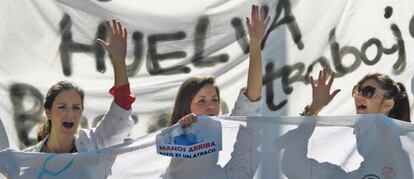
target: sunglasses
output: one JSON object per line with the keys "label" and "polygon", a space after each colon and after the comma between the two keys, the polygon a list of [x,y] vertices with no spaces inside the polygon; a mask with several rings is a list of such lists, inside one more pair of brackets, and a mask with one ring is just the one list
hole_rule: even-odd
{"label": "sunglasses", "polygon": [[376,94],[376,88],[372,86],[368,85],[361,88],[361,86],[357,85],[355,85],[352,91],[352,96],[355,97],[359,94],[360,94],[364,97],[368,99],[369,99],[375,96],[379,96],[384,98],[388,98],[386,96],[378,94]]}

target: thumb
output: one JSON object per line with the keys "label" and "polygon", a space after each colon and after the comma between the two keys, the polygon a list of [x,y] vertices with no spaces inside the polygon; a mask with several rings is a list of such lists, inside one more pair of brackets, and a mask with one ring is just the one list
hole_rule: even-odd
{"label": "thumb", "polygon": [[330,101],[342,90],[338,89],[334,91],[330,96]]}
{"label": "thumb", "polygon": [[97,39],[98,44],[99,44],[105,48],[106,50],[107,48],[107,47],[109,44],[103,40],[101,39]]}

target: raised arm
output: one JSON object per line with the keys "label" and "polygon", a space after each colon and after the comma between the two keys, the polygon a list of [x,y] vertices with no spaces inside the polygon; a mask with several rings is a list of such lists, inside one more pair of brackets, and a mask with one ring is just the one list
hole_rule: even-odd
{"label": "raised arm", "polygon": [[248,75],[247,82],[246,94],[248,98],[252,101],[256,101],[260,99],[261,95],[262,83],[262,67],[261,46],[261,42],[266,31],[266,28],[269,22],[270,18],[265,16],[264,11],[260,12],[259,7],[253,4],[251,12],[251,18],[246,17],[246,22],[250,38],[250,55]]}
{"label": "raised arm", "polygon": [[310,79],[309,78],[312,88],[313,96],[311,105],[306,106],[304,112],[300,114],[302,115],[309,116],[316,115],[320,112],[319,111],[323,109],[323,107],[327,105],[336,95],[336,94],[340,92],[340,89],[337,89],[331,93],[330,94],[331,87],[333,83],[335,77],[335,73],[332,73],[329,79],[328,83],[326,83],[328,79],[327,69],[323,68],[325,69],[319,71],[319,78],[315,84],[315,82],[311,76]]}
{"label": "raised arm", "polygon": [[127,37],[127,30],[121,24],[121,23],[113,19],[112,22],[108,21],[106,22],[107,28],[109,31],[109,37],[108,42],[98,38],[98,43],[102,45],[108,52],[110,56],[114,71],[114,86],[117,88],[129,83],[128,80],[125,57],[126,59],[127,43],[126,45]]}
{"label": "raised arm", "polygon": [[131,106],[135,99],[135,97],[130,92],[128,79],[126,66],[127,36],[127,30],[116,20],[106,21],[107,28],[109,31],[109,37],[108,42],[98,38],[98,41],[109,53],[114,72],[114,87],[109,91],[114,97],[114,103],[111,105],[109,110],[94,130],[89,130],[89,134],[98,148],[103,148],[115,145],[123,142],[123,139],[128,136],[133,127],[134,123],[130,117],[131,115]]}

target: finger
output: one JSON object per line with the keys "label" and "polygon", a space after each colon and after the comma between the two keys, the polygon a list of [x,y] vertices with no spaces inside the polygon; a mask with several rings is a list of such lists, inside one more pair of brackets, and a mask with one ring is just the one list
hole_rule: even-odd
{"label": "finger", "polygon": [[251,32],[252,27],[251,26],[250,20],[247,16],[246,19],[246,23],[248,30],[248,32]]}
{"label": "finger", "polygon": [[180,127],[185,128],[185,125],[184,120],[179,120],[178,123],[182,126]]}
{"label": "finger", "polygon": [[109,35],[110,33],[112,35],[114,31],[112,24],[110,21],[106,21],[106,26],[109,31]]}
{"label": "finger", "polygon": [[316,87],[312,76],[311,77],[310,75],[309,80],[313,89],[314,88]]}
{"label": "finger", "polygon": [[330,101],[342,90],[338,89],[334,91],[330,96],[330,100],[328,101]]}
{"label": "finger", "polygon": [[122,38],[123,28],[120,22],[118,20],[117,22],[117,26],[118,34],[121,35]]}
{"label": "finger", "polygon": [[329,89],[332,85],[336,74],[333,72],[332,75],[331,74],[328,84]]}
{"label": "finger", "polygon": [[101,39],[97,39],[97,42],[101,45],[106,49],[108,45],[108,43]]}
{"label": "finger", "polygon": [[327,76],[327,72],[326,68],[323,68],[322,72],[323,74],[323,84],[326,85]]}
{"label": "finger", "polygon": [[322,83],[322,70],[320,70],[319,73],[318,81],[318,85],[321,85]]}
{"label": "finger", "polygon": [[258,14],[258,6],[254,5],[252,7],[251,17],[254,23],[256,21],[258,17],[257,18]]}
{"label": "finger", "polygon": [[127,39],[127,35],[128,33],[126,28],[123,28],[123,32],[122,37],[123,39]]}
{"label": "finger", "polygon": [[270,21],[270,17],[268,15],[265,21],[264,25],[267,27]]}
{"label": "finger", "polygon": [[192,123],[194,123],[198,121],[197,117],[198,116],[193,113],[192,114]]}
{"label": "finger", "polygon": [[113,19],[112,22],[111,26],[112,25],[113,34],[117,34],[118,33],[117,24],[115,19]]}
{"label": "finger", "polygon": [[184,128],[189,127],[191,122],[190,123],[189,118],[186,118],[184,121],[184,125],[186,127]]}

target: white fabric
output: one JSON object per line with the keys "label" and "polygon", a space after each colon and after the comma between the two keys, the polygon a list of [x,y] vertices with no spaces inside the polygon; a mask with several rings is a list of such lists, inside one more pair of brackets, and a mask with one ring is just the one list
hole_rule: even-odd
{"label": "white fabric", "polygon": [[[308,117],[252,117],[248,118],[236,117],[230,117],[222,118],[223,150],[216,157],[203,160],[196,160],[190,165],[177,165],[168,157],[157,155],[154,142],[156,133],[129,141],[119,145],[94,151],[69,154],[24,153],[8,149],[0,152],[0,172],[12,178],[77,178],[214,178],[218,177],[235,178],[274,178],[278,179],[295,178],[325,179],[338,178],[413,178],[414,148],[414,125],[394,120],[381,115],[358,115],[354,116]],[[240,124],[250,131],[242,135],[249,134],[253,138],[249,141],[243,140],[245,136],[240,136],[239,128]],[[250,168],[236,167],[232,168],[224,167],[230,163],[252,163]],[[245,150],[249,151],[249,155],[238,159],[232,158],[241,152],[246,154]],[[181,172],[165,174],[171,169],[176,169]],[[252,176],[246,175],[249,170]],[[237,145],[241,141],[244,145]]]}
{"label": "white fabric", "polygon": [[[59,80],[68,80],[76,83],[86,91],[84,116],[87,120],[88,128],[93,128],[94,119],[106,113],[107,106],[113,99],[105,93],[113,84],[112,66],[109,61],[108,53],[102,53],[102,59],[98,61],[93,49],[98,48],[95,43],[99,24],[108,19],[118,19],[129,29],[127,59],[131,87],[138,100],[133,105],[132,114],[140,119],[133,129],[132,136],[140,136],[146,134],[155,117],[168,115],[172,107],[178,87],[184,79],[197,75],[214,75],[220,88],[221,100],[231,112],[239,88],[246,85],[248,62],[247,44],[248,39],[245,17],[250,16],[251,4],[266,5],[269,11],[271,29],[262,52],[263,58],[263,101],[262,112],[263,116],[297,116],[311,100],[311,86],[305,82],[308,72],[315,77],[321,67],[317,60],[325,62],[327,67],[338,73],[332,88],[342,90],[335,98],[320,114],[325,115],[351,115],[355,113],[351,90],[353,85],[368,72],[382,72],[405,84],[411,97],[414,72],[414,0],[318,0],[318,4],[309,0],[259,0],[255,1],[243,0],[173,0],[135,0],[33,0],[27,1],[3,0],[0,6],[1,25],[0,34],[0,99],[0,117],[4,125],[8,136],[10,147],[17,149],[36,138],[34,134],[42,117],[42,100],[48,88]],[[176,67],[180,65],[187,68],[182,71],[150,75],[149,70],[154,67],[154,53],[166,58],[158,61],[160,68]],[[60,49],[62,44],[75,51],[67,50],[71,60],[64,66]],[[197,67],[193,60],[200,59],[203,63],[214,58],[228,60]],[[71,75],[65,75],[62,70],[71,68]],[[62,43],[71,37],[73,43]],[[62,35],[63,29],[72,34]],[[28,133],[28,137],[16,135]],[[175,52],[171,55],[162,55]]]}
{"label": "white fabric", "polygon": [[245,92],[245,88],[241,88],[243,89],[240,89],[239,94],[237,98],[231,113],[227,114],[229,116],[260,116],[262,113],[263,98],[261,96],[259,100],[253,101],[252,101],[247,97]]}
{"label": "white fabric", "polygon": [[[93,151],[104,148],[112,146],[118,144],[123,143],[124,139],[128,136],[133,126],[133,120],[130,118],[131,110],[126,110],[122,108],[113,102],[112,103],[108,112],[98,124],[96,128],[88,129],[82,129],[78,131],[77,135],[75,135],[75,144],[78,152],[82,152]],[[40,152],[44,144],[48,140],[49,135],[44,139],[35,145],[24,150],[26,152]]]}
{"label": "white fabric", "polygon": [[0,121],[0,150],[2,150],[8,148],[9,148],[9,144],[7,134],[5,130],[4,126],[1,120]]}

